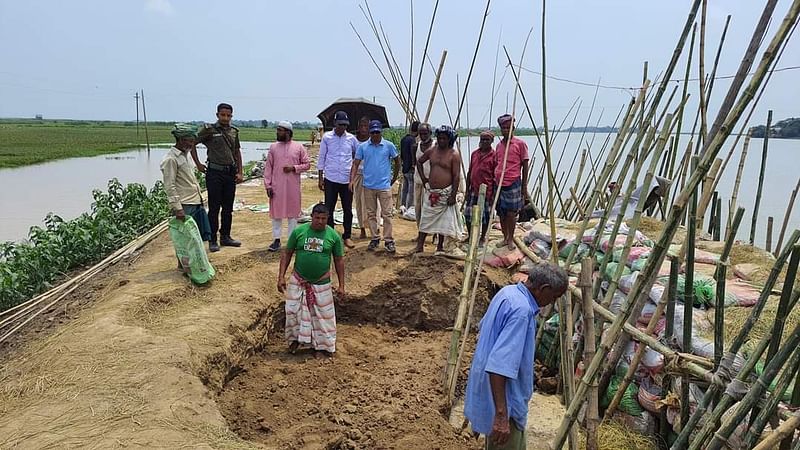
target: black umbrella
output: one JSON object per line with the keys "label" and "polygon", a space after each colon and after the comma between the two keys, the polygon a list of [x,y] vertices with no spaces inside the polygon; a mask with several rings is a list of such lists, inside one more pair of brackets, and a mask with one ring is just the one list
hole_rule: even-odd
{"label": "black umbrella", "polygon": [[384,129],[390,127],[385,107],[363,98],[358,98],[340,98],[326,108],[317,116],[322,123],[325,130],[330,130],[334,128],[333,120],[335,112],[340,111],[345,111],[348,115],[350,122],[348,129],[351,133],[356,133],[359,119],[366,116],[369,120],[380,120]]}

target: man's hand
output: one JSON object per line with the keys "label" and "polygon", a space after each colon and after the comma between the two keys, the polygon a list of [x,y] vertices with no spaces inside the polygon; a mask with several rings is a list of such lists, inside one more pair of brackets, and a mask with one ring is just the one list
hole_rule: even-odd
{"label": "man's hand", "polygon": [[492,430],[489,437],[494,444],[501,447],[507,443],[511,433],[510,426],[510,422],[508,416],[504,413],[499,413],[495,415],[492,426]]}
{"label": "man's hand", "polygon": [[207,169],[205,165],[201,163],[197,163],[197,165],[196,166],[198,171],[202,173],[206,173]]}
{"label": "man's hand", "polygon": [[[318,187],[320,191],[324,191],[325,190],[324,181],[321,177],[318,181]],[[352,188],[351,189],[352,191]]]}
{"label": "man's hand", "polygon": [[526,190],[525,191],[524,189],[523,194],[524,203],[528,204],[532,202],[531,199],[530,193]]}
{"label": "man's hand", "polygon": [[354,192],[354,182],[350,181],[348,185],[349,187],[350,192]]}
{"label": "man's hand", "polygon": [[394,177],[391,181],[390,187],[391,186],[393,186],[396,182],[398,178],[399,177]]}
{"label": "man's hand", "polygon": [[186,216],[185,215],[185,211],[182,209],[175,211],[175,218],[181,221],[185,221]]}
{"label": "man's hand", "polygon": [[450,206],[452,206],[456,204],[456,197],[454,196],[449,196],[447,201],[447,205]]}
{"label": "man's hand", "polygon": [[243,182],[243,174],[240,172],[235,175],[235,183],[238,183],[236,184]]}
{"label": "man's hand", "polygon": [[283,167],[283,172],[286,173],[290,173],[295,171],[295,167],[291,165],[286,165],[288,166]]}
{"label": "man's hand", "polygon": [[346,295],[344,285],[341,285],[341,284],[337,287],[336,292],[340,300],[344,299]]}
{"label": "man's hand", "polygon": [[269,198],[272,198],[274,194],[274,192],[272,188],[268,188],[267,187],[266,192]]}
{"label": "man's hand", "polygon": [[284,278],[279,276],[277,284],[277,289],[279,293],[284,293],[286,288],[286,282]]}

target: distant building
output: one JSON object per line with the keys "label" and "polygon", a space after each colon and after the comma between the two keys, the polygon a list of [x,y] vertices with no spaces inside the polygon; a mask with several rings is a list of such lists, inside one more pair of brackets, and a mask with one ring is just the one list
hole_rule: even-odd
{"label": "distant building", "polygon": [[36,116],[35,114],[35,119],[38,120],[43,120],[43,116],[41,114],[37,114]]}

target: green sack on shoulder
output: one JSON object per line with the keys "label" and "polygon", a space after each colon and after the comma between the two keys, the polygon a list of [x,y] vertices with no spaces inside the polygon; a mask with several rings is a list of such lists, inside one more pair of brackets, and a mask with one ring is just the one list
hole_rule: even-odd
{"label": "green sack on shoulder", "polygon": [[215,276],[215,270],[208,260],[204,245],[197,226],[192,217],[187,216],[184,221],[172,217],[169,221],[169,233],[174,246],[175,252],[181,266],[185,274],[195,283],[200,284],[205,284]]}

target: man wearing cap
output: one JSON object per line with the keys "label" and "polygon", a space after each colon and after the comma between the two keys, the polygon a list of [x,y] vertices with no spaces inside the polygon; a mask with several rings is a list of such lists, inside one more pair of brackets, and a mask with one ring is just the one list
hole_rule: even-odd
{"label": "man wearing cap", "polygon": [[436,254],[444,254],[444,236],[459,239],[463,231],[456,199],[460,182],[461,164],[460,155],[453,147],[456,140],[456,133],[451,127],[444,125],[436,129],[436,145],[426,151],[417,161],[417,170],[423,172],[423,164],[430,160],[430,172],[429,176],[422,173],[421,178],[425,189],[422,198],[422,205],[416,251],[418,253],[422,252],[427,234],[435,234],[439,235]]}
{"label": "man wearing cap", "polygon": [[[236,184],[243,181],[241,148],[237,128],[231,125],[233,107],[226,103],[220,103],[217,107],[217,122],[213,124],[205,124],[198,134],[197,142],[205,145],[207,149],[207,165],[202,164],[197,155],[196,149],[192,149],[191,154],[197,168],[201,172],[205,173],[209,205],[209,218],[211,229],[210,251],[215,252],[220,250],[217,239],[217,231],[221,232],[219,244],[226,246],[240,247],[241,242],[232,238],[231,233],[233,204],[235,196]],[[220,223],[220,209],[221,211],[221,226]]]}
{"label": "man wearing cap", "polygon": [[480,133],[479,148],[472,153],[467,177],[467,193],[464,213],[468,232],[471,232],[472,212],[472,207],[478,204],[480,187],[483,183],[487,188],[483,205],[481,233],[479,243],[480,247],[485,245],[485,238],[488,228],[491,215],[491,207],[493,203],[493,190],[496,161],[495,151],[492,146],[495,135],[490,130],[486,130]]}
{"label": "man wearing cap", "polygon": [[[360,230],[359,239],[366,239],[367,235],[366,230],[368,226],[367,216],[364,208],[363,189],[363,166],[360,166],[358,171],[353,181],[353,201]],[[355,136],[358,144],[359,145],[368,141],[370,137],[369,130],[369,120],[366,116],[362,116],[359,120]]]}
{"label": "man wearing cap", "polygon": [[351,188],[353,159],[357,146],[356,138],[346,130],[350,123],[348,115],[343,111],[337,111],[334,115],[334,129],[324,134],[320,143],[320,150],[317,167],[319,175],[319,189],[325,193],[325,205],[329,208],[328,225],[334,228],[334,214],[338,198],[341,200],[344,216],[343,231],[342,236],[345,246],[353,248],[354,244],[351,238],[352,226],[352,204],[353,196]]}
{"label": "man wearing cap", "polygon": [[378,120],[372,120],[369,125],[370,137],[369,141],[359,145],[351,171],[351,179],[355,178],[358,169],[363,163],[363,175],[364,197],[371,237],[367,250],[372,251],[376,249],[380,242],[377,217],[378,206],[380,205],[383,222],[383,235],[386,251],[393,254],[396,250],[392,232],[392,218],[393,206],[391,187],[397,179],[401,163],[399,154],[394,144],[382,138],[382,123]]}
{"label": "man wearing cap", "polygon": [[293,125],[287,121],[283,121],[278,124],[276,132],[276,142],[270,146],[264,168],[264,183],[270,206],[270,215],[272,219],[272,232],[274,241],[267,249],[272,252],[278,251],[281,246],[281,235],[283,219],[287,219],[288,237],[297,225],[297,219],[301,212],[301,181],[300,174],[310,169],[310,159],[303,145],[292,140],[293,134]]}
{"label": "man wearing cap", "polygon": [[506,245],[510,248],[514,248],[513,237],[519,211],[523,208],[525,200],[530,201],[529,194],[527,190],[529,171],[528,163],[529,159],[527,144],[513,135],[509,141],[514,120],[510,114],[504,114],[497,119],[503,138],[496,148],[496,165],[494,175],[494,181],[495,189],[499,189],[499,197],[496,208],[499,217],[504,239],[499,245],[502,246]]}
{"label": "man wearing cap", "polygon": [[172,132],[176,140],[175,145],[167,152],[160,165],[163,176],[164,187],[172,214],[179,220],[185,220],[186,216],[191,216],[197,225],[203,241],[209,241],[211,234],[211,229],[208,216],[204,208],[199,185],[194,174],[193,168],[187,157],[187,153],[194,149],[197,135],[196,127],[186,124],[176,124]]}

